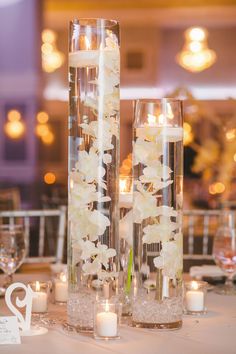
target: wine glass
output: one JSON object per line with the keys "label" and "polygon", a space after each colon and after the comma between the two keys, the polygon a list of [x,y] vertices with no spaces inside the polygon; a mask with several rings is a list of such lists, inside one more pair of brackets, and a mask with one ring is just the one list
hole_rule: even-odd
{"label": "wine glass", "polygon": [[236,295],[236,289],[233,283],[233,278],[236,273],[236,242],[235,233],[233,225],[232,214],[228,211],[224,211],[220,218],[220,223],[219,227],[216,232],[214,239],[213,248],[213,253],[216,264],[223,270],[227,278],[225,284],[216,287],[215,292],[219,294],[230,295]]}
{"label": "wine glass", "polygon": [[4,272],[5,276],[4,284],[0,291],[2,295],[4,294],[6,289],[12,282],[13,274],[20,266],[23,262],[26,254],[26,247],[25,234],[24,229],[22,225],[0,225],[0,269]]}

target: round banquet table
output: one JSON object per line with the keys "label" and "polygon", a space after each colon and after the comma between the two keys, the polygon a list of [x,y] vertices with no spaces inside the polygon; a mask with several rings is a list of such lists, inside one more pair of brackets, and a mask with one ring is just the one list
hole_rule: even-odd
{"label": "round banquet table", "polygon": [[[121,340],[107,341],[96,340],[89,336],[73,333],[69,334],[63,331],[61,324],[50,326],[47,334],[41,336],[27,337],[22,337],[22,345],[0,345],[0,353],[7,354],[13,353],[22,354],[84,354],[189,354],[236,354],[236,296],[224,296],[209,292],[207,296],[207,303],[208,313],[200,317],[184,316],[183,326],[180,330],[174,331],[165,331],[145,329],[136,329],[123,324],[120,329]],[[44,273],[36,274],[16,274],[13,280],[26,282],[29,280],[45,280],[49,278],[48,274]],[[65,318],[66,307],[50,304],[50,315],[61,319]],[[5,306],[4,299],[0,300],[0,314],[3,315],[9,314]]]}

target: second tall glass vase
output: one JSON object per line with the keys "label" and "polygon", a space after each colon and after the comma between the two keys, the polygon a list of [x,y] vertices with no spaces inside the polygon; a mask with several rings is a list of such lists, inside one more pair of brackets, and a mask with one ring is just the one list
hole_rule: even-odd
{"label": "second tall glass vase", "polygon": [[96,298],[104,288],[115,291],[118,275],[118,259],[119,237],[118,229],[119,215],[118,201],[119,195],[119,104],[120,62],[119,39],[119,24],[115,21],[96,19],[80,19],[72,22],[70,26],[69,71],[69,193],[68,220],[68,265],[69,287],[68,310],[68,323],[80,331],[93,331],[93,306]]}
{"label": "second tall glass vase", "polygon": [[183,264],[182,251],[182,233],[181,229],[182,217],[183,154],[183,146],[182,109],[181,102],[171,99],[163,99],[161,100],[140,100],[136,102],[135,113],[133,151],[134,195],[133,215],[134,227],[134,243],[133,247],[134,253],[134,294],[132,314],[133,326],[166,329],[180,328],[182,322],[182,268]]}

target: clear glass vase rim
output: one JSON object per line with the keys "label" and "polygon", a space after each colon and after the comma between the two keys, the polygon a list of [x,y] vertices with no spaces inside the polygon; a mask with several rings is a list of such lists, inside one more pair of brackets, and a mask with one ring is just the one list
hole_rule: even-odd
{"label": "clear glass vase rim", "polygon": [[[87,24],[81,25],[80,22],[85,21],[90,21],[98,24],[99,22],[101,26],[101,28],[110,27],[110,28],[119,25],[119,21],[113,19],[99,18],[88,18],[84,17],[86,18],[76,18],[70,21],[70,24],[73,26],[80,26],[78,25],[85,26],[96,26],[92,24]],[[103,22],[107,23],[107,27],[106,25],[102,25],[102,21]]]}
{"label": "clear glass vase rim", "polygon": [[172,98],[165,97],[163,98],[145,98],[135,99],[134,102],[137,103],[154,103],[159,104],[165,102],[181,103],[184,101],[180,99]]}

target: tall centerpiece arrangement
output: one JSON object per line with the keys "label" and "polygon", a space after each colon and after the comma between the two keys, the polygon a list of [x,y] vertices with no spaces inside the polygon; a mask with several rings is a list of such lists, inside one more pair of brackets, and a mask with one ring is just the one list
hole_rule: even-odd
{"label": "tall centerpiece arrangement", "polygon": [[118,229],[119,215],[118,201],[119,195],[119,109],[120,100],[119,95],[120,73],[119,26],[116,21],[100,19],[79,19],[70,23],[69,52],[69,153],[68,240],[68,274],[69,280],[68,317],[68,323],[81,331],[93,331],[93,306],[96,298],[104,287],[114,290],[117,283],[118,271],[118,259],[119,237]]}
{"label": "tall centerpiece arrangement", "polygon": [[134,277],[135,290],[133,302],[132,317],[133,325],[140,327],[172,329],[181,327],[182,323],[182,233],[181,229],[182,217],[183,156],[183,149],[182,106],[180,101],[172,99],[164,99],[160,100],[136,100],[135,112],[133,152],[134,194],[133,217],[133,226]]}

